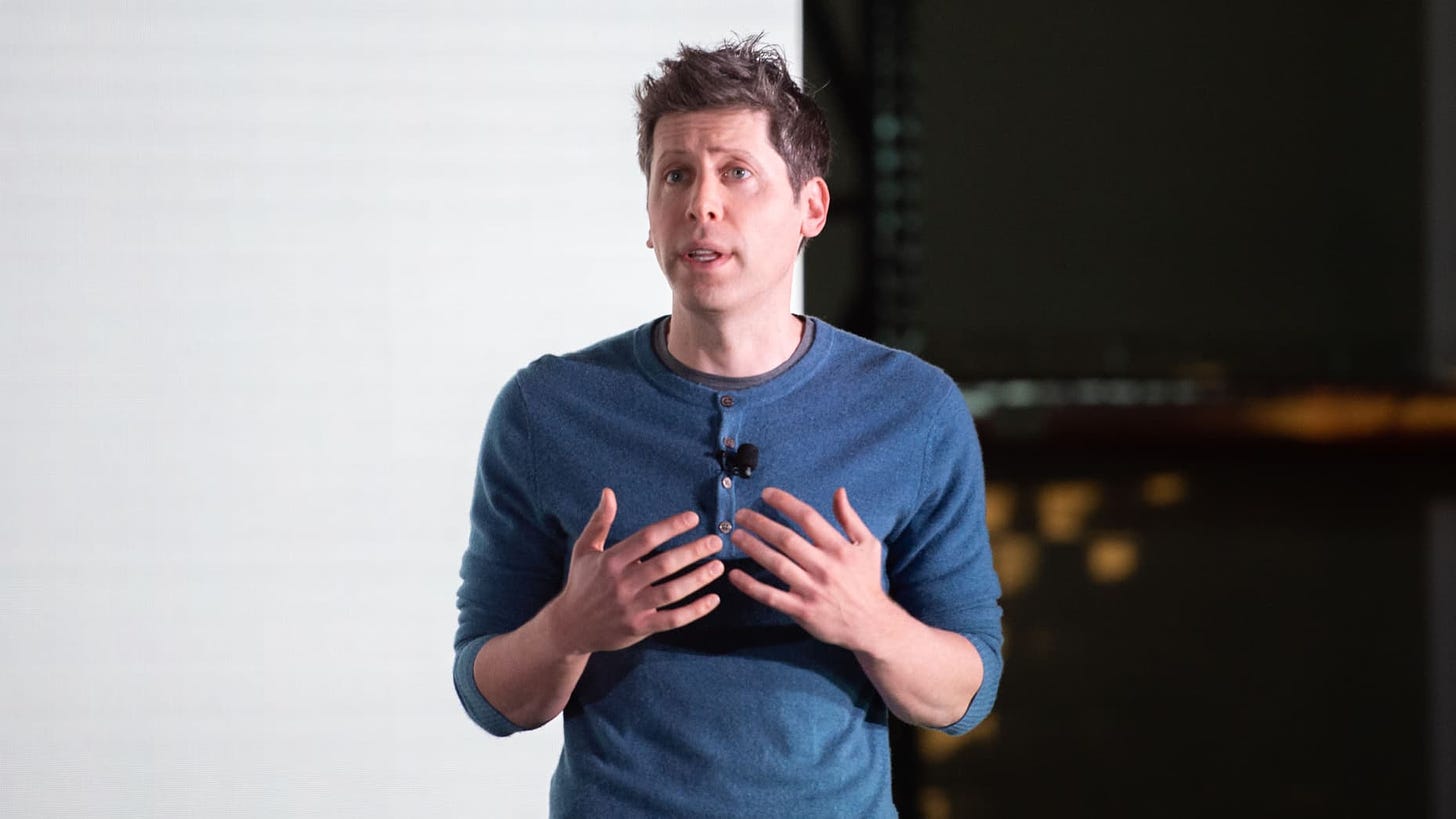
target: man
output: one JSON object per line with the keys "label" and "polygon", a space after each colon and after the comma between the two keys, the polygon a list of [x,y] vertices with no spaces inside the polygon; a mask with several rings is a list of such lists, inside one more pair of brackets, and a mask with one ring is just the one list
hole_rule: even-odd
{"label": "man", "polygon": [[460,592],[455,683],[466,711],[498,736],[536,727],[564,713],[565,745],[552,783],[552,814],[561,816],[891,816],[886,710],[909,722],[954,733],[967,731],[990,711],[1001,671],[999,589],[986,540],[980,452],[961,394],[943,373],[919,360],[789,312],[792,268],[803,242],[821,232],[828,213],[828,132],[821,111],[792,81],[781,54],[752,38],[708,50],[685,47],[638,87],[640,163],[647,178],[648,241],[673,293],[671,315],[568,356],[545,356],[517,374],[499,395],[484,435]]}

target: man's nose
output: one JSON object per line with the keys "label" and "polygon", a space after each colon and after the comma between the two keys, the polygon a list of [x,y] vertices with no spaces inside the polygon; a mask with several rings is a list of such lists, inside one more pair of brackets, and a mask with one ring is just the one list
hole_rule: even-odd
{"label": "man's nose", "polygon": [[722,218],[722,192],[721,187],[714,179],[704,179],[696,184],[689,201],[688,216],[693,221],[715,221]]}

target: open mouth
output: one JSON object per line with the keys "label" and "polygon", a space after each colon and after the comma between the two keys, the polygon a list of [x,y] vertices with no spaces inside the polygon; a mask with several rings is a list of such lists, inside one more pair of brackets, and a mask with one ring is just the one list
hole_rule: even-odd
{"label": "open mouth", "polygon": [[714,261],[721,258],[722,254],[713,250],[703,249],[695,249],[684,254],[689,260],[701,263],[706,263]]}

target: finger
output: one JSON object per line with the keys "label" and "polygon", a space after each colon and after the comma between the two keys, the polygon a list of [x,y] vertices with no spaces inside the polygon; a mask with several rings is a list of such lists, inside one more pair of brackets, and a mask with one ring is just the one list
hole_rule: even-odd
{"label": "finger", "polygon": [[[799,566],[807,567],[817,565],[822,559],[815,547],[791,529],[751,509],[742,509],[735,515],[741,530],[746,530],[772,546]],[[734,543],[738,542],[735,536]]]}
{"label": "finger", "polygon": [[875,541],[877,539],[860,517],[849,501],[846,488],[840,487],[835,493],[833,506],[835,515],[851,542],[859,544]]}
{"label": "finger", "polygon": [[707,536],[665,551],[626,570],[623,576],[640,588],[648,586],[674,574],[689,565],[721,550],[723,545],[722,539],[716,534]]}
{"label": "finger", "polygon": [[808,575],[803,567],[781,552],[770,547],[753,535],[743,529],[738,529],[732,535],[732,540],[746,556],[753,560],[780,580],[791,587],[800,586],[808,582]]}
{"label": "finger", "polygon": [[624,563],[639,560],[663,543],[690,530],[697,525],[698,517],[696,513],[689,511],[673,515],[648,525],[624,539],[612,548],[612,553],[617,560]]}
{"label": "finger", "polygon": [[752,577],[740,569],[734,569],[728,574],[729,581],[742,593],[756,601],[796,619],[803,613],[802,601],[791,593],[762,582]]}
{"label": "finger", "polygon": [[681,627],[699,619],[706,615],[719,605],[720,597],[716,594],[707,594],[686,605],[668,610],[655,612],[645,621],[651,633],[659,632]]}
{"label": "finger", "polygon": [[762,497],[764,501],[798,525],[811,542],[822,549],[844,542],[844,537],[810,505],[783,490],[771,487],[764,490]]}
{"label": "finger", "polygon": [[573,548],[573,553],[581,551],[604,551],[605,542],[616,513],[616,502],[614,492],[609,488],[604,488],[601,493],[598,505],[582,531]]}
{"label": "finger", "polygon": [[645,593],[644,603],[654,608],[660,608],[678,602],[709,584],[723,572],[723,565],[721,561],[715,560],[707,563],[682,576],[649,588]]}

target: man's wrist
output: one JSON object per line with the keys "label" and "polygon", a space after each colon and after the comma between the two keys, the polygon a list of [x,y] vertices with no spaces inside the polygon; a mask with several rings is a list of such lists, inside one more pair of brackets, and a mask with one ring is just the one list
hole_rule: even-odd
{"label": "man's wrist", "polygon": [[537,633],[532,636],[544,646],[548,654],[564,662],[583,660],[590,656],[591,652],[571,643],[578,631],[571,627],[570,619],[564,609],[559,595],[547,603],[538,614],[535,625]]}
{"label": "man's wrist", "polygon": [[889,662],[896,652],[896,647],[906,639],[906,629],[919,623],[886,593],[864,619],[861,627],[855,632],[853,645],[848,647],[865,662],[877,664]]}

